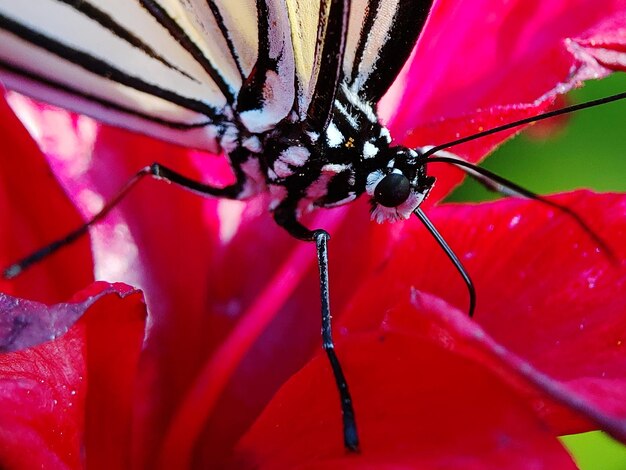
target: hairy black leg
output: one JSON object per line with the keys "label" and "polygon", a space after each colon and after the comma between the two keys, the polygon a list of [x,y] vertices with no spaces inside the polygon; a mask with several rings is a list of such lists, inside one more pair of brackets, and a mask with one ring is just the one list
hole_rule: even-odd
{"label": "hairy black leg", "polygon": [[102,209],[89,220],[65,236],[45,246],[6,268],[3,272],[3,278],[10,279],[16,277],[27,268],[49,256],[87,233],[88,229],[103,218],[128,195],[131,190],[142,180],[147,176],[166,181],[203,195],[228,198],[236,198],[242,191],[246,181],[244,173],[236,167],[235,172],[238,180],[231,185],[221,188],[210,186],[186,177],[156,162],[137,172],[112,199],[107,202]]}
{"label": "hairy black leg", "polygon": [[473,317],[476,303],[476,292],[472,280],[464,267],[456,255],[445,240],[426,216],[421,209],[417,208],[414,213],[420,220],[435,239],[462,277],[467,287],[469,295],[469,309],[468,311],[469,317]]}
{"label": "hairy black leg", "polygon": [[336,354],[332,336],[329,285],[327,242],[330,237],[325,230],[309,230],[297,221],[294,210],[290,207],[279,207],[274,212],[274,217],[277,223],[287,230],[292,236],[305,241],[314,241],[316,246],[319,274],[321,301],[322,338],[323,347],[326,353],[331,366],[340,398],[343,423],[344,446],[351,452],[357,452],[359,447],[359,441],[354,410],[348,384]]}

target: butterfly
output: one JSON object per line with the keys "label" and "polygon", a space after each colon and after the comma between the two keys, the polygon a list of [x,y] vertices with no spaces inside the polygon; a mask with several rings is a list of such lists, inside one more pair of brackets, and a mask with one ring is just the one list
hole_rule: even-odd
{"label": "butterfly", "polygon": [[92,116],[105,122],[190,147],[226,155],[237,181],[222,188],[195,181],[157,162],[139,171],[117,197],[84,226],[7,269],[5,276],[10,277],[85,233],[86,228],[104,216],[138,181],[148,176],[166,180],[202,195],[243,200],[264,192],[270,194],[270,209],[276,222],[297,239],[315,242],[320,272],[322,338],[340,394],[346,448],[356,451],[359,440],[350,392],[332,341],[329,296],[327,248],[328,233],[302,225],[301,216],[314,209],[340,206],[365,195],[371,202],[371,217],[378,222],[405,220],[415,214],[439,243],[465,281],[469,294],[469,314],[473,314],[476,298],[472,282],[462,264],[419,207],[432,189],[435,179],[427,174],[427,163],[443,163],[458,166],[483,183],[503,193],[530,197],[569,213],[600,244],[599,240],[576,214],[490,172],[463,161],[443,149],[467,140],[461,139],[443,146],[412,149],[394,145],[388,130],[379,122],[375,107],[407,61],[429,16],[431,0],[317,0],[250,0],[234,2],[211,0],[112,0],[105,2],[78,0],[0,0],[0,79],[6,86],[45,101]]}

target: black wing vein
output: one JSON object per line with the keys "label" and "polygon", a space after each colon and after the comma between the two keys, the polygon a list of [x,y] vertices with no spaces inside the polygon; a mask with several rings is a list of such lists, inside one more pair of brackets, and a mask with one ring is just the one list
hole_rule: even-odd
{"label": "black wing vein", "polygon": [[168,32],[198,63],[207,73],[215,83],[230,105],[234,103],[236,91],[231,88],[220,73],[208,58],[206,58],[201,50],[187,34],[183,28],[154,0],[140,0],[141,4]]}
{"label": "black wing vein", "polygon": [[193,111],[206,115],[212,119],[217,119],[218,114],[216,109],[201,101],[185,97],[174,92],[149,83],[137,77],[129,75],[104,61],[89,54],[67,46],[45,35],[27,27],[0,14],[0,28],[10,32],[24,40],[76,65],[98,76],[109,79],[139,91],[147,93]]}
{"label": "black wing vein", "polygon": [[0,68],[28,79],[34,82],[60,92],[69,94],[80,98],[94,104],[99,105],[111,110],[116,111],[143,119],[169,128],[184,131],[204,127],[211,124],[216,124],[216,121],[208,121],[193,123],[179,122],[150,115],[91,94],[85,93],[73,87],[45,77],[9,63],[0,58]]}
{"label": "black wing vein", "polygon": [[112,33],[132,46],[142,51],[147,55],[157,60],[169,68],[198,83],[201,82],[189,74],[166,59],[140,38],[114,20],[109,14],[89,3],[82,0],[59,0],[79,12],[97,22]]}

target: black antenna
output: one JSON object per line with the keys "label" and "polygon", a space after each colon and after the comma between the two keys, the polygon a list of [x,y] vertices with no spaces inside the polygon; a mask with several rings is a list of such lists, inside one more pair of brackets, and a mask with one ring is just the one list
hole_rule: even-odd
{"label": "black antenna", "polygon": [[[531,117],[516,121],[452,141],[435,146],[421,153],[420,158],[424,164],[433,163],[443,163],[455,166],[465,171],[472,177],[487,185],[491,189],[506,195],[517,195],[537,201],[566,213],[599,245],[613,263],[617,260],[612,250],[576,212],[568,208],[543,197],[481,167],[451,156],[432,156],[438,152],[454,146],[491,135],[523,125],[532,123],[572,112],[589,108],[616,101],[626,98],[626,91],[611,96],[565,107],[557,110],[547,112]],[[458,258],[426,217],[422,210],[418,208],[413,212],[419,218],[447,255],[461,275],[467,286],[470,297],[469,313],[472,318],[475,307],[475,290],[471,279]]]}
{"label": "black antenna", "polygon": [[492,189],[506,196],[519,196],[539,202],[545,205],[556,209],[564,213],[573,219],[590,238],[597,244],[608,257],[613,264],[617,263],[617,258],[614,252],[611,248],[585,221],[580,215],[568,207],[550,200],[484,168],[460,159],[446,156],[435,156],[427,159],[424,163],[443,163],[455,166],[467,172],[470,177],[478,179],[476,175],[483,177],[489,182],[493,183]]}
{"label": "black antenna", "polygon": [[468,136],[435,146],[422,154],[422,157],[426,158],[434,154],[439,151],[471,141],[491,135],[523,125],[532,123],[569,113],[621,100],[626,98],[626,92],[622,92],[614,95],[577,104],[551,111],[539,114],[535,116],[519,120]]}

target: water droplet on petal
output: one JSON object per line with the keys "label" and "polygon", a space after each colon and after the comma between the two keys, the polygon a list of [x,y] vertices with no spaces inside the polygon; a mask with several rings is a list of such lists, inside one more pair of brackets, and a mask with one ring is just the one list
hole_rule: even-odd
{"label": "water droplet on petal", "polygon": [[515,215],[510,221],[508,226],[510,227],[508,228],[513,228],[518,225],[521,219],[521,215]]}
{"label": "water droplet on petal", "polygon": [[466,252],[463,256],[463,258],[467,260],[472,259],[475,257],[475,252],[471,251],[470,252]]}
{"label": "water droplet on petal", "polygon": [[593,289],[595,287],[597,279],[597,276],[591,276],[587,278],[587,285],[589,289]]}

